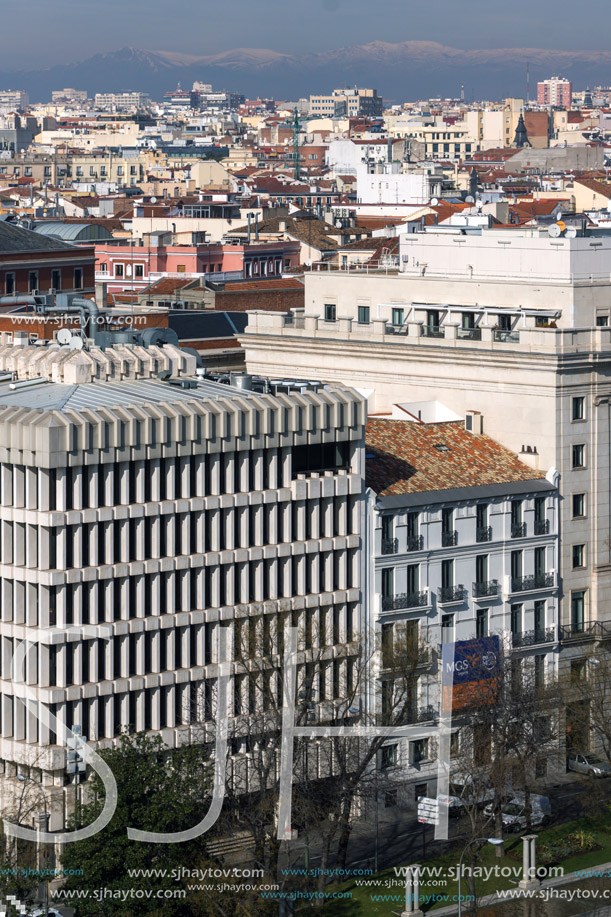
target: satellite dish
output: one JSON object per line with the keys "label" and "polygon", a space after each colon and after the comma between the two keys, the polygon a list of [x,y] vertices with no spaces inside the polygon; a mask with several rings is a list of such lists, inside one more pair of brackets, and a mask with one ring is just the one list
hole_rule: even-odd
{"label": "satellite dish", "polygon": [[149,202],[149,203],[154,204],[157,202],[157,198],[156,197],[152,197]]}
{"label": "satellite dish", "polygon": [[468,195],[465,199],[465,203],[473,204],[475,201],[474,197],[472,195]]}
{"label": "satellite dish", "polygon": [[557,222],[561,222],[563,217],[563,213],[562,212],[558,212],[557,215]]}
{"label": "satellite dish", "polygon": [[57,341],[60,345],[64,345],[69,344],[72,338],[72,332],[66,328],[62,328],[57,334]]}
{"label": "satellite dish", "polygon": [[480,199],[478,199],[476,203],[476,208],[479,212],[480,211],[482,210],[484,205],[482,200]]}
{"label": "satellite dish", "polygon": [[567,238],[576,238],[577,236],[577,229],[574,227],[570,227],[566,230],[565,234]]}
{"label": "satellite dish", "polygon": [[83,339],[79,336],[75,335],[72,336],[68,345],[70,350],[79,350],[83,349]]}
{"label": "satellite dish", "polygon": [[431,206],[435,207],[436,206],[440,203],[439,202],[438,198],[434,197],[435,198],[432,198],[430,202]]}
{"label": "satellite dish", "polygon": [[555,223],[551,225],[548,229],[548,235],[552,238],[558,238],[561,234],[561,230],[559,225]]}

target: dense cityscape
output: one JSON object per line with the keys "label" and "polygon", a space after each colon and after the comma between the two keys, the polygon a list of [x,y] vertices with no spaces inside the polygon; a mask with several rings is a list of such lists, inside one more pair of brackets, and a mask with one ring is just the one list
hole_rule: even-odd
{"label": "dense cityscape", "polygon": [[293,915],[321,909],[333,917],[481,913],[506,917],[608,913],[610,847],[611,743],[611,86],[577,84],[557,73],[533,80],[527,66],[523,97],[475,100],[460,82],[453,97],[389,102],[375,86],[341,86],[294,99],[253,98],[230,79],[225,88],[198,80],[156,93],[50,87],[45,101],[20,88],[0,88],[0,719],[1,913],[74,917]]}

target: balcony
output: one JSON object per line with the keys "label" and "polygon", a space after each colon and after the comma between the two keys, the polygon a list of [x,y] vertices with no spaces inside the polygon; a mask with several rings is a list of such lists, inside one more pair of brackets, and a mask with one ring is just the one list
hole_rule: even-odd
{"label": "balcony", "polygon": [[457,338],[464,340],[474,340],[481,341],[482,334],[481,333],[481,329],[477,328],[468,329],[464,328],[457,328]]}
{"label": "balcony", "polygon": [[555,583],[555,574],[553,572],[549,573],[534,574],[518,577],[511,577],[511,593],[531,591],[553,587]]}
{"label": "balcony", "polygon": [[569,625],[561,625],[559,629],[559,637],[561,642],[566,642],[593,639],[607,639],[611,638],[611,624],[600,622],[577,622]]}
{"label": "balcony", "polygon": [[443,587],[438,588],[438,602],[441,604],[445,604],[463,602],[465,599],[465,591],[463,584],[453,586]]}
{"label": "balcony", "polygon": [[476,542],[480,543],[484,542],[488,542],[492,540],[492,526],[478,526],[476,529]]}
{"label": "balcony", "polygon": [[423,591],[382,596],[382,611],[393,611],[412,608],[426,607],[428,603],[428,589]]}
{"label": "balcony", "polygon": [[537,629],[516,634],[512,634],[512,642],[513,648],[517,648],[530,647],[542,644],[548,644],[556,641],[555,628],[549,628],[547,629]]}
{"label": "balcony", "polygon": [[387,555],[396,554],[398,551],[398,538],[392,538],[390,539],[382,539],[381,544],[381,551],[382,555]]}
{"label": "balcony", "polygon": [[430,325],[423,324],[421,327],[421,334],[423,337],[436,338],[445,338],[445,330],[442,326]]}
{"label": "balcony", "polygon": [[544,535],[549,534],[550,529],[550,525],[549,520],[545,519],[540,520],[535,520],[534,525],[534,535]]}
{"label": "balcony", "polygon": [[430,705],[419,708],[415,707],[406,711],[403,725],[407,725],[423,723],[436,723],[439,715],[438,709],[431,705]]}
{"label": "balcony", "polygon": [[442,546],[445,547],[453,546],[457,545],[458,535],[457,531],[446,531],[442,533]]}
{"label": "balcony", "polygon": [[413,536],[408,536],[407,539],[406,548],[408,552],[413,551],[418,551],[423,550],[424,538],[422,535],[417,535]]}
{"label": "balcony", "polygon": [[498,596],[500,589],[498,580],[496,580],[477,582],[473,582],[472,595],[476,598],[489,597]]}
{"label": "balcony", "polygon": [[511,538],[518,538],[525,537],[527,532],[526,523],[511,523]]}
{"label": "balcony", "polygon": [[506,330],[496,329],[493,332],[493,339],[495,342],[506,343],[519,343],[520,339],[520,335],[519,331],[510,331]]}

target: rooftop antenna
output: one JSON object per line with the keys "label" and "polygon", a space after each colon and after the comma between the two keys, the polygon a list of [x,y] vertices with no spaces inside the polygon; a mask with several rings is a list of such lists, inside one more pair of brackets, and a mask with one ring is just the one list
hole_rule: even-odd
{"label": "rooftop antenna", "polygon": [[465,93],[464,84],[461,84],[461,91],[460,98],[461,102],[464,102],[465,100]]}
{"label": "rooftop antenna", "polygon": [[294,171],[294,178],[299,181],[300,177],[300,124],[298,110],[296,106],[294,110],[293,135],[293,149]]}
{"label": "rooftop antenna", "polygon": [[526,67],[526,93],[527,105],[530,101],[530,79],[529,62],[527,62]]}

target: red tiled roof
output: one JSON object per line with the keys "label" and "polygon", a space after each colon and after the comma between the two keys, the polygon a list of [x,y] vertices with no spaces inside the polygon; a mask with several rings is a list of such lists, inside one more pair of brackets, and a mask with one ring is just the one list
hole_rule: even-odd
{"label": "red tiled roof", "polygon": [[[466,431],[462,421],[424,424],[414,422],[383,419],[370,419],[366,428],[366,483],[379,495],[402,494],[522,481],[543,479],[543,475],[522,463],[516,455],[485,435],[475,435]],[[440,445],[448,449],[435,448]]]}
{"label": "red tiled roof", "polygon": [[154,283],[145,289],[147,293],[161,294],[172,293],[183,288],[192,282],[192,279],[188,278],[178,278],[164,277]]}

